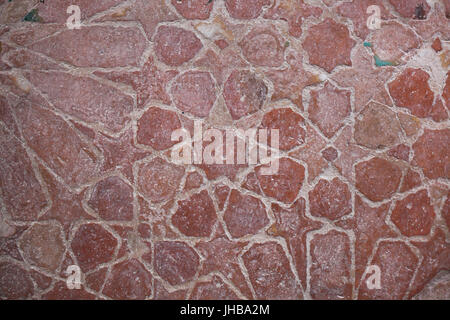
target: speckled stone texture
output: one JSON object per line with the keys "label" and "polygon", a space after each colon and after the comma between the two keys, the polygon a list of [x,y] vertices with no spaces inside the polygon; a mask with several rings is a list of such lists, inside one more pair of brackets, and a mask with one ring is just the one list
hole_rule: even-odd
{"label": "speckled stone texture", "polygon": [[[0,0],[0,299],[450,299],[450,22],[450,0],[437,0],[59,0]],[[179,142],[171,139],[172,131],[183,129],[193,135],[196,120],[206,130],[279,129],[279,170],[274,175],[263,175],[261,164],[182,164],[172,161],[172,152]],[[67,28],[67,7],[72,4],[81,7],[81,29]],[[68,267],[75,265],[81,269],[81,287],[73,290],[66,285]],[[380,7],[380,29],[368,29],[369,5]],[[374,288],[369,280],[373,265],[379,270],[379,287]]]}

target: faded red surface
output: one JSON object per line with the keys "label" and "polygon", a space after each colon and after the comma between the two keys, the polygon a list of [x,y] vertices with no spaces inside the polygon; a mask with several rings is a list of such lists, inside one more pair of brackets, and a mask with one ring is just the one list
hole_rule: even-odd
{"label": "faded red surface", "polygon": [[[450,1],[368,0],[341,1],[327,0],[153,0],[49,1],[0,1],[0,299],[449,299],[450,295],[450,91]],[[280,156],[278,172],[264,176],[262,164],[176,164],[170,156],[179,141],[172,139],[172,131],[183,129],[193,135],[195,121],[201,121],[202,129],[278,129]],[[81,8],[81,29],[70,30],[65,24],[70,3]],[[379,5],[382,20],[379,30],[367,28],[368,5]],[[66,286],[67,269],[74,264],[82,273],[80,290]],[[380,288],[371,287],[367,267],[376,266],[380,272]],[[423,2],[423,17],[417,17],[417,6]],[[35,8],[33,21],[22,21]]]}

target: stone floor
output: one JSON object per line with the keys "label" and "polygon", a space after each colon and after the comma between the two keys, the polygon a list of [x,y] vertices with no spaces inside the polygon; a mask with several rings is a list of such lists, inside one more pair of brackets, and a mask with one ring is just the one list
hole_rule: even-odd
{"label": "stone floor", "polygon": [[[450,0],[44,0],[0,0],[0,299],[450,299],[450,119],[450,47]],[[183,128],[192,133],[196,119],[204,128],[231,129],[267,128],[280,130],[280,168],[275,175],[261,175],[261,165],[177,164],[170,158],[177,141],[171,141],[172,131]],[[71,4],[80,6],[81,28],[73,27]],[[376,11],[367,13],[369,5],[377,5],[382,23],[377,27]],[[80,270],[81,288],[69,288],[76,276]]]}

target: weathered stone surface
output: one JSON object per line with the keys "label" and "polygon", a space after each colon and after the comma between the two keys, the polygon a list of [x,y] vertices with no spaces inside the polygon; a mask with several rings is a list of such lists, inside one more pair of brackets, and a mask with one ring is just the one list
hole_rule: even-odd
{"label": "weathered stone surface", "polygon": [[326,137],[331,138],[343,125],[343,120],[350,115],[351,110],[350,97],[350,91],[338,89],[329,82],[326,82],[323,88],[319,90],[311,92],[311,101],[308,110],[311,121],[317,125]]}
{"label": "weathered stone surface", "polygon": [[[38,156],[66,182],[71,185],[76,185],[84,183],[95,174],[98,160],[93,147],[81,140],[74,130],[60,117],[51,112],[37,106],[21,105],[14,110],[22,128],[22,133],[29,147],[35,151]],[[57,140],[52,137],[59,137]]]}
{"label": "weathered stone surface", "polygon": [[430,198],[429,198],[426,190],[422,190],[418,192],[410,195],[398,202],[392,212],[391,219],[401,232],[403,234],[407,236],[424,236],[429,234],[435,217],[434,209],[430,204]]}
{"label": "weathered stone surface", "polygon": [[430,88],[428,82],[430,75],[421,69],[416,69],[408,68],[393,81],[394,82],[389,83],[389,90],[397,106],[409,109],[412,114],[421,118],[425,118],[429,116],[432,108],[434,97],[434,93]]}
{"label": "weathered stone surface", "polygon": [[89,77],[72,75],[64,72],[52,72],[48,73],[35,71],[28,74],[28,80],[38,89],[49,98],[56,108],[70,115],[80,119],[88,123],[99,123],[107,129],[116,132],[121,130],[129,119],[128,113],[133,110],[133,101],[131,96],[123,93],[114,87],[103,84]]}
{"label": "weathered stone surface", "polygon": [[280,236],[284,238],[288,245],[289,251],[292,256],[300,280],[303,287],[307,286],[307,236],[309,232],[319,229],[322,225],[322,222],[315,221],[306,216],[305,199],[301,198],[288,208],[283,208],[277,204],[272,204],[272,211],[276,220],[275,224],[268,230],[268,234],[272,236]]}
{"label": "weathered stone surface", "polygon": [[25,260],[36,266],[52,271],[56,271],[62,260],[65,247],[63,240],[62,232],[60,228],[56,226],[48,224],[35,224],[24,233],[20,241],[20,248],[24,254]]}
{"label": "weathered stone surface", "polygon": [[232,18],[245,20],[257,18],[261,14],[263,7],[270,4],[270,0],[226,0],[225,3],[227,9]]}
{"label": "weathered stone surface", "polygon": [[409,169],[404,177],[400,191],[401,192],[405,192],[410,190],[420,185],[422,181],[420,176],[418,172]]}
{"label": "weathered stone surface", "polygon": [[337,159],[338,155],[338,151],[334,148],[332,147],[328,147],[322,151],[322,155],[326,160],[331,162]]}
{"label": "weathered stone surface", "polygon": [[137,122],[138,129],[136,137],[139,144],[150,146],[156,150],[164,150],[170,148],[178,142],[171,140],[172,132],[181,128],[181,123],[176,113],[172,111],[167,110],[156,107],[152,107],[146,111]]}
{"label": "weathered stone surface", "polygon": [[11,300],[24,299],[28,298],[33,295],[34,291],[33,284],[27,272],[17,265],[13,263],[7,262],[0,262],[0,298]]}
{"label": "weathered stone surface", "polygon": [[60,281],[55,284],[53,289],[48,292],[44,295],[43,294],[43,299],[48,300],[94,300],[95,296],[88,292],[83,288],[75,290],[68,289],[66,282]]}
{"label": "weathered stone surface", "polygon": [[407,145],[403,144],[400,144],[390,149],[387,154],[400,160],[403,160],[408,162],[410,157],[410,149]]}
{"label": "weathered stone surface", "polygon": [[268,137],[268,143],[270,136],[270,130],[275,129],[279,130],[279,150],[286,151],[303,144],[305,142],[306,130],[301,126],[304,126],[305,119],[301,116],[293,111],[289,108],[282,108],[273,110],[265,114],[260,125],[269,130]]}
{"label": "weathered stone surface", "polygon": [[133,219],[133,189],[118,177],[114,176],[105,179],[99,182],[95,185],[88,203],[89,206],[96,210],[101,218],[108,221],[128,221]]}
{"label": "weathered stone surface", "polygon": [[227,107],[233,119],[236,120],[260,110],[266,99],[268,89],[264,82],[256,77],[254,74],[249,71],[233,71],[224,85],[223,94]]}
{"label": "weathered stone surface", "polygon": [[275,242],[268,242],[261,244],[254,244],[243,256],[244,264],[248,272],[250,280],[256,293],[256,299],[273,299],[271,300],[285,299],[296,300],[302,298],[302,293],[300,285],[297,282],[292,271],[288,260],[281,246]]}
{"label": "weathered stone surface", "polygon": [[247,60],[255,66],[272,67],[278,67],[283,63],[284,57],[283,58],[285,48],[279,34],[275,33],[273,28],[267,27],[268,28],[260,27],[252,29],[252,30],[242,41],[240,44],[243,54]]}
{"label": "weathered stone surface", "polygon": [[348,28],[344,25],[336,23],[336,22],[328,17],[325,21],[313,26],[309,29],[308,34],[303,44],[305,49],[309,55],[309,63],[316,65],[329,72],[333,71],[338,65],[344,65],[351,66],[352,64],[350,57],[350,52],[356,42],[350,38],[350,34]]}
{"label": "weathered stone surface", "polygon": [[47,201],[33,170],[31,162],[25,150],[20,141],[2,127],[0,127],[0,180],[1,194],[7,210],[13,220],[32,220],[36,219],[39,213],[46,205]]}
{"label": "weathered stone surface", "polygon": [[261,172],[262,166],[256,167],[256,173],[262,190],[266,196],[274,198],[279,201],[286,203],[294,201],[303,184],[305,176],[305,169],[303,166],[292,160],[287,158],[281,158],[279,161],[279,168],[278,173],[271,175],[262,175]]}
{"label": "weathered stone surface", "polygon": [[348,214],[352,211],[351,198],[351,194],[347,185],[338,178],[335,178],[330,181],[322,179],[319,181],[313,190],[309,192],[310,207],[311,215],[319,217],[324,217],[331,220],[336,220]]}
{"label": "weathered stone surface", "polygon": [[185,183],[185,190],[189,190],[194,189],[201,187],[203,183],[203,179],[202,175],[195,171],[196,172],[192,172],[187,175]]}
{"label": "weathered stone surface", "polygon": [[267,11],[263,17],[267,19],[280,20],[284,20],[288,22],[289,28],[289,35],[296,37],[300,37],[302,33],[302,28],[303,20],[311,16],[316,17],[320,16],[322,11],[319,7],[313,6],[304,2],[303,0],[299,1],[291,0],[278,0],[273,2],[273,5]]}
{"label": "weathered stone surface", "polygon": [[190,299],[197,300],[238,300],[238,297],[231,289],[221,278],[217,276],[213,276],[212,280],[203,282],[198,282],[194,288],[190,296]]}
{"label": "weathered stone surface", "polygon": [[178,76],[173,82],[171,92],[176,106],[181,110],[192,114],[199,117],[205,117],[209,115],[209,113],[213,106],[216,99],[215,88],[215,84],[210,74],[206,72],[198,71],[189,71]]}
{"label": "weathered stone surface", "polygon": [[430,9],[429,5],[425,2],[418,0],[388,0],[391,4],[400,15],[405,18],[414,19],[412,18],[416,19],[420,18],[416,15],[416,9],[418,6],[422,6],[423,11],[423,15],[421,19],[425,19]]}
{"label": "weathered stone surface", "polygon": [[167,201],[167,200],[171,199],[177,190],[184,172],[183,168],[167,162],[160,158],[154,158],[151,162],[142,164],[139,169],[139,175],[138,180],[139,190],[152,201],[157,202]]}
{"label": "weathered stone surface", "polygon": [[242,194],[236,190],[232,190],[228,200],[228,205],[223,217],[226,225],[231,235],[236,238],[242,237],[248,235],[253,235],[258,233],[261,229],[267,225],[269,221],[267,217],[265,206],[260,200],[252,196]]}
{"label": "weathered stone surface", "polygon": [[73,238],[71,245],[71,247],[76,258],[79,266],[83,272],[85,272],[96,268],[100,265],[111,261],[114,255],[118,242],[113,235],[99,224],[91,223],[80,226]]}
{"label": "weathered stone surface", "polygon": [[206,2],[202,0],[196,0],[182,1],[172,0],[171,3],[175,8],[184,18],[189,19],[200,19],[204,20],[209,18],[211,11],[213,7],[213,2]]}
{"label": "weathered stone surface", "polygon": [[450,300],[450,273],[446,271],[442,271],[426,285],[422,291],[412,298],[414,300]]}
{"label": "weathered stone surface", "polygon": [[155,254],[154,266],[155,270],[161,277],[172,285],[182,284],[193,279],[197,272],[199,267],[199,256],[190,246],[182,242],[174,242],[162,241],[155,244]]}
{"label": "weathered stone surface", "polygon": [[374,49],[374,52],[381,60],[395,62],[399,62],[408,52],[417,48],[420,46],[420,42],[414,31],[395,21],[393,22],[385,22],[381,24],[381,28],[371,32],[367,39],[372,45]]}
{"label": "weathered stone surface", "polygon": [[172,222],[174,226],[178,228],[181,232],[187,236],[196,237],[208,237],[211,235],[212,229],[217,220],[217,216],[215,210],[212,200],[206,191],[200,191],[202,192],[192,195],[188,200],[178,201],[178,209],[172,217]]}
{"label": "weathered stone surface", "polygon": [[142,300],[150,296],[152,292],[152,276],[139,261],[135,259],[131,259],[112,266],[110,277],[106,281],[103,291],[104,294],[114,299],[123,300]]}
{"label": "weathered stone surface", "polygon": [[179,66],[193,58],[203,46],[201,42],[193,32],[178,27],[168,26],[159,27],[154,39],[155,45],[154,50],[159,60],[170,66]]}
{"label": "weathered stone surface", "polygon": [[426,129],[421,137],[420,136],[413,146],[414,154],[413,163],[421,168],[426,176],[431,179],[442,178],[450,178],[450,129],[436,130],[430,130]]}
{"label": "weathered stone surface", "polygon": [[397,190],[399,186],[402,174],[401,170],[397,165],[382,158],[372,158],[371,160],[359,163],[355,168],[356,172],[356,188],[371,200],[374,201],[380,201],[391,197]]}
{"label": "weathered stone surface", "polygon": [[415,270],[417,266],[418,260],[412,251],[405,243],[396,241],[381,241],[371,264],[379,266],[381,273],[381,288],[376,290],[369,290],[365,282],[362,282],[359,292],[359,299],[402,299],[405,295]]}
{"label": "weathered stone surface", "polygon": [[75,30],[64,30],[60,33],[42,40],[29,46],[33,50],[39,52],[56,60],[80,67],[102,67],[106,68],[130,66],[135,66],[139,65],[139,60],[145,49],[145,38],[138,28],[134,27],[119,27],[113,28],[105,26],[90,26]]}
{"label": "weathered stone surface", "polygon": [[310,272],[311,276],[311,296],[315,299],[351,299],[352,295],[351,272],[350,267],[351,263],[350,244],[350,240],[346,234],[332,230],[324,235],[315,235],[311,242],[311,268]]}
{"label": "weathered stone surface", "polygon": [[361,113],[357,118],[355,125],[355,139],[358,144],[373,149],[388,147],[400,142],[401,132],[401,126],[394,112],[378,103],[370,103]]}

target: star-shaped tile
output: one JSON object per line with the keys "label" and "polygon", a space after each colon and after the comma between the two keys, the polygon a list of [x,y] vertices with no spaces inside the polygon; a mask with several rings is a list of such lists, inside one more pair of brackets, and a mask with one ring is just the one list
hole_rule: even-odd
{"label": "star-shaped tile", "polygon": [[104,161],[101,168],[102,172],[118,169],[122,172],[129,181],[133,182],[132,166],[134,162],[143,158],[149,154],[150,152],[139,149],[134,145],[132,128],[129,128],[117,138],[110,137],[100,132],[95,139],[95,143],[101,150],[104,156]]}
{"label": "star-shaped tile", "polygon": [[246,242],[234,242],[229,240],[220,227],[215,233],[215,235],[211,241],[202,241],[197,244],[196,247],[205,259],[200,275],[205,275],[214,272],[221,272],[225,278],[229,279],[241,292],[242,294],[251,299],[253,297],[250,289],[247,284],[246,280],[239,264],[237,257],[241,254],[248,243]]}
{"label": "star-shaped tile", "polygon": [[357,289],[366,268],[367,263],[378,240],[382,238],[396,237],[395,232],[386,224],[385,219],[386,215],[388,214],[390,203],[384,204],[378,207],[371,207],[367,204],[358,196],[356,196],[355,203],[355,216],[351,218],[337,222],[337,225],[346,229],[352,229],[354,232],[356,237],[355,250],[355,285]]}
{"label": "star-shaped tile", "polygon": [[178,71],[170,70],[167,71],[161,70],[155,65],[153,57],[150,56],[140,71],[131,72],[123,71],[113,71],[109,72],[97,71],[94,74],[112,81],[129,85],[134,89],[137,95],[137,104],[138,108],[142,108],[151,100],[155,100],[160,101],[166,104],[170,104],[171,100],[166,90],[167,83],[175,77],[178,73]]}
{"label": "star-shaped tile", "polygon": [[393,105],[386,90],[384,84],[391,76],[393,72],[393,67],[374,67],[374,59],[364,47],[360,46],[355,51],[352,58],[353,64],[353,68],[345,68],[335,73],[332,77],[338,84],[344,87],[353,87],[355,91],[355,111],[358,112],[364,108],[371,99],[384,104]]}
{"label": "star-shaped tile", "polygon": [[303,287],[306,288],[307,253],[306,242],[307,234],[312,231],[320,229],[322,225],[322,222],[315,221],[306,216],[305,199],[302,198],[297,201],[289,208],[284,208],[276,204],[272,204],[272,210],[275,216],[276,221],[268,231],[268,234],[274,236],[280,236],[284,238],[288,244],[289,250],[292,256],[297,269],[298,274]]}
{"label": "star-shaped tile", "polygon": [[275,101],[283,99],[289,99],[301,109],[303,109],[302,98],[302,92],[304,88],[313,84],[320,82],[319,77],[303,69],[302,62],[303,64],[303,58],[297,50],[290,49],[285,57],[290,67],[282,70],[271,70],[266,73],[269,78],[274,84],[274,92],[271,99]]}

